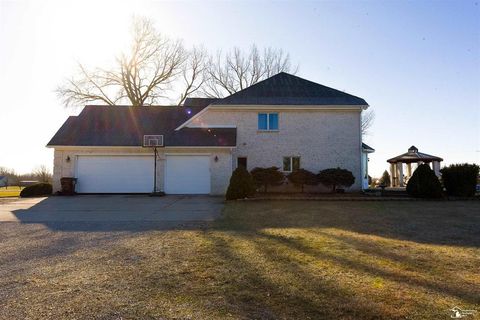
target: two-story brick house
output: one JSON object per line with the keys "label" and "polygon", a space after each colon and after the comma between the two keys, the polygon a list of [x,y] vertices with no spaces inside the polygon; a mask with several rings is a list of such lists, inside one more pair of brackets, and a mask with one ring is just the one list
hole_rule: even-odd
{"label": "two-story brick house", "polygon": [[60,177],[74,177],[78,178],[77,191],[81,193],[147,193],[153,190],[154,168],[152,148],[143,148],[144,135],[160,135],[163,141],[156,158],[156,179],[157,189],[172,194],[225,194],[232,171],[240,164],[248,168],[276,166],[287,173],[298,168],[303,168],[315,172],[326,168],[339,167],[350,170],[357,180],[350,190],[360,190],[366,174],[365,152],[361,139],[361,112],[369,107],[364,99],[285,73],[281,73],[223,99],[190,98],[181,106],[116,107],[104,106],[86,106],[78,116],[69,117],[47,145],[54,148],[54,190],[60,190]]}

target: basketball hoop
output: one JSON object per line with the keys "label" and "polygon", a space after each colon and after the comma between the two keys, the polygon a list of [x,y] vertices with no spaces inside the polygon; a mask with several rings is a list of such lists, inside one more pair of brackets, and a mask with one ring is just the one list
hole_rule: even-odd
{"label": "basketball hoop", "polygon": [[164,147],[164,139],[163,135],[144,135],[143,138],[143,147],[148,148],[153,148],[154,152],[154,181],[153,192],[149,195],[152,196],[162,196],[165,194],[162,192],[158,192],[157,189],[156,181],[157,165],[157,148],[160,147]]}
{"label": "basketball hoop", "polygon": [[162,135],[144,135],[143,138],[143,147],[164,147],[164,136]]}

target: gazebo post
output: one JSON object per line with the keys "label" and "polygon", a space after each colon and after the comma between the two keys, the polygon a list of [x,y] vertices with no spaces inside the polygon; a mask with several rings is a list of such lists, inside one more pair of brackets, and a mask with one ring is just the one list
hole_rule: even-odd
{"label": "gazebo post", "polygon": [[395,187],[395,165],[394,163],[390,163],[390,174],[391,178],[390,181],[390,185],[391,187]]}
{"label": "gazebo post", "polygon": [[397,162],[398,171],[399,185],[400,187],[404,187],[404,183],[403,178],[404,177],[403,172],[403,163],[401,162]]}
{"label": "gazebo post", "polygon": [[412,167],[410,162],[408,163],[407,164],[407,176],[409,180],[412,175]]}
{"label": "gazebo post", "polygon": [[433,168],[433,170],[436,176],[439,177],[440,175],[440,162],[438,161],[434,161],[432,162]]}

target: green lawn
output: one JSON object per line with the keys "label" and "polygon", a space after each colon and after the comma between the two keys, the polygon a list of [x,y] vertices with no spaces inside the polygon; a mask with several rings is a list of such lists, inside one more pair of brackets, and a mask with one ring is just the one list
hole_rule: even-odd
{"label": "green lawn", "polygon": [[0,187],[0,198],[5,197],[18,197],[22,188],[17,186],[10,186],[6,188],[4,187]]}
{"label": "green lawn", "polygon": [[381,202],[252,201],[227,203],[223,218],[210,226],[191,226],[174,230],[136,230],[127,228],[114,231],[108,229],[96,232],[33,224],[0,224],[0,318],[57,319],[358,319],[449,319],[449,308],[480,309],[480,201],[455,202],[451,201]]}

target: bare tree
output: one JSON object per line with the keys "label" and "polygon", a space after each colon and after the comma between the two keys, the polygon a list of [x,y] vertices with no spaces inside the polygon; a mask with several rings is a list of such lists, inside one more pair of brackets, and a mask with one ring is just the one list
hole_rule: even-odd
{"label": "bare tree", "polygon": [[65,81],[56,91],[58,96],[66,106],[75,106],[93,103],[115,105],[127,103],[133,106],[140,106],[158,103],[161,100],[176,95],[170,91],[174,89],[179,92],[178,105],[182,104],[188,96],[200,92],[208,97],[223,97],[236,92],[283,71],[295,74],[299,68],[292,66],[289,54],[280,49],[267,48],[260,51],[254,44],[247,52],[236,48],[224,55],[220,52],[215,56],[210,56],[204,48],[185,49],[182,41],[168,38],[157,31],[152,21],[141,17],[134,17],[132,25],[132,38],[129,50],[118,55],[112,68],[88,68],[79,62],[77,75]]}
{"label": "bare tree", "polygon": [[262,80],[281,72],[289,72],[295,74],[298,70],[298,66],[292,66],[289,54],[280,49],[265,48],[261,53],[256,46],[253,44],[248,52],[235,48],[224,55],[219,51],[215,57],[211,57],[206,70],[206,78],[205,85],[202,91],[206,96],[220,98],[234,93],[244,89]]}
{"label": "bare tree", "polygon": [[362,112],[361,117],[361,132],[362,136],[364,136],[368,134],[370,132],[368,130],[370,129],[374,122],[375,117],[375,113],[372,109],[365,111]]}
{"label": "bare tree", "polygon": [[32,173],[35,178],[39,181],[45,183],[50,183],[52,180],[52,175],[49,169],[44,165],[40,165],[34,169]]}
{"label": "bare tree", "polygon": [[[166,97],[165,93],[174,80],[179,76],[187,57],[184,47],[180,40],[172,40],[157,32],[153,24],[150,20],[143,18],[134,20],[133,29],[133,42],[130,54],[123,54],[119,60],[120,70],[120,81],[128,98],[133,106],[141,106],[147,103],[152,104],[160,98]],[[117,74],[112,74],[113,78]]]}
{"label": "bare tree", "polygon": [[[196,51],[189,56],[180,40],[173,40],[164,36],[156,30],[152,22],[145,18],[134,17],[133,21],[132,34],[132,42],[129,51],[120,55],[116,60],[116,66],[110,70],[97,68],[90,71],[80,63],[78,67],[79,71],[77,76],[68,80],[56,90],[57,94],[66,106],[79,105],[90,103],[100,103],[110,105],[115,105],[127,101],[133,106],[141,106],[156,103],[160,98],[165,98],[174,81],[178,79],[181,74],[186,72],[186,64],[189,57],[198,58]],[[189,77],[197,80],[196,72],[201,72],[201,67]],[[196,66],[195,62],[190,64]]]}
{"label": "bare tree", "polygon": [[17,175],[14,169],[10,169],[5,167],[0,167],[0,176],[5,176],[6,178],[6,183],[5,187],[8,188],[9,185],[13,185],[18,182]]}
{"label": "bare tree", "polygon": [[206,79],[206,75],[208,54],[204,48],[196,48],[194,47],[192,51],[188,53],[188,58],[182,69],[182,78],[184,85],[184,90],[181,94],[178,103],[179,106],[184,102],[187,97],[191,95],[200,90],[205,83]]}

